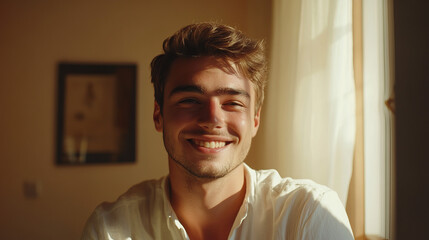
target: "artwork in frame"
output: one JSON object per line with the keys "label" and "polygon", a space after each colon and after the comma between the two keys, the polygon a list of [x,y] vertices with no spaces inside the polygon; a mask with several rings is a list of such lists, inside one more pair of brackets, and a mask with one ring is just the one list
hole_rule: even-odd
{"label": "artwork in frame", "polygon": [[57,146],[56,163],[60,165],[74,165],[104,163],[125,163],[135,162],[136,101],[136,86],[137,68],[136,64],[93,64],[71,63],[58,63],[58,99],[57,132]]}

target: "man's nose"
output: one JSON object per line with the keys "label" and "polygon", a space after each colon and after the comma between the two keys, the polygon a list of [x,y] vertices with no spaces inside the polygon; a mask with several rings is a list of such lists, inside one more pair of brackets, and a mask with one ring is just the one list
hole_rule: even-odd
{"label": "man's nose", "polygon": [[204,128],[206,129],[210,129],[221,128],[224,122],[224,115],[221,104],[218,101],[214,100],[210,100],[204,106],[199,114],[200,114],[199,119],[199,125]]}

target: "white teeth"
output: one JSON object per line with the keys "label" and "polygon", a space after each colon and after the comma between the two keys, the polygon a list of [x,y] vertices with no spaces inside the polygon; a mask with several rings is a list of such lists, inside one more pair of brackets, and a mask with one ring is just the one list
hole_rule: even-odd
{"label": "white teeth", "polygon": [[207,148],[219,148],[224,147],[226,143],[221,141],[208,141],[210,142],[204,141],[194,140],[194,143],[199,146]]}

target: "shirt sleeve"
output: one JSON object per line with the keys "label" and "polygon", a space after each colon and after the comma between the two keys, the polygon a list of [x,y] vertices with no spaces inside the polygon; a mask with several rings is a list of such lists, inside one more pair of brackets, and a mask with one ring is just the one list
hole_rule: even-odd
{"label": "shirt sleeve", "polygon": [[100,235],[102,232],[101,225],[96,209],[89,218],[86,223],[84,229],[82,233],[81,240],[91,240],[104,239]]}
{"label": "shirt sleeve", "polygon": [[332,191],[325,192],[319,199],[315,201],[314,210],[310,214],[304,224],[302,232],[302,239],[309,240],[322,240],[326,239],[335,240],[352,240],[354,239],[352,231],[345,209],[336,192]]}

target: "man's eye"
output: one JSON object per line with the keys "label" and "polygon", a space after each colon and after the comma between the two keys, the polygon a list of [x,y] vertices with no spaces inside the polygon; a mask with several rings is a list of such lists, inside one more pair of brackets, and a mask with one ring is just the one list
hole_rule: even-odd
{"label": "man's eye", "polygon": [[189,98],[185,98],[187,99],[183,99],[179,101],[179,104],[198,104],[200,103],[197,99]]}
{"label": "man's eye", "polygon": [[244,107],[244,105],[240,102],[233,101],[231,102],[224,103],[225,106],[234,107],[238,107],[236,108],[240,107]]}

